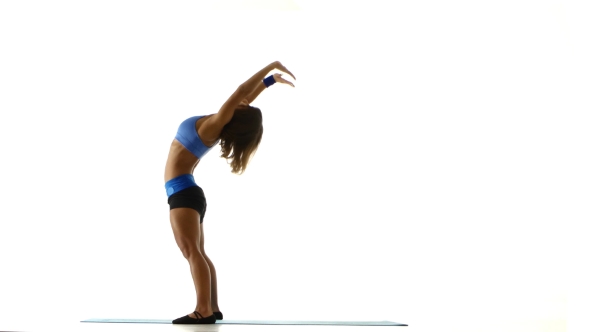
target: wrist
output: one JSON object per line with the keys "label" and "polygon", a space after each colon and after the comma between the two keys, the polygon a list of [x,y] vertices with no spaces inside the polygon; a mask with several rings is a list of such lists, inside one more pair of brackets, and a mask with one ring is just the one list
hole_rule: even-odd
{"label": "wrist", "polygon": [[274,77],[274,75],[271,75],[262,80],[264,81],[263,82],[266,87],[267,88],[271,86],[276,83],[276,81]]}

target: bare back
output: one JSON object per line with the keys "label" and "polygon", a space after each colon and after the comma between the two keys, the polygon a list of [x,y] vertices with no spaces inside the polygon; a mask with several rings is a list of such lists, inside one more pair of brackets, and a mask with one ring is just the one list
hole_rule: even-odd
{"label": "bare back", "polygon": [[[174,139],[171,144],[165,168],[165,182],[182,174],[192,174],[199,162],[201,160],[195,156],[181,144],[178,140]],[[218,137],[205,137],[210,130],[203,130],[203,125],[211,116],[211,114],[197,120],[195,125],[198,135],[206,146],[210,147],[217,141]]]}

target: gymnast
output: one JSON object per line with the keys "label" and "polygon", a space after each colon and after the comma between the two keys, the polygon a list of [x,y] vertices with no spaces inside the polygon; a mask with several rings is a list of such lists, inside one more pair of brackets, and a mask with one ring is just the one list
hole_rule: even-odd
{"label": "gymnast", "polygon": [[196,184],[193,175],[194,169],[209,150],[219,143],[221,148],[221,157],[226,159],[231,166],[232,173],[240,174],[244,172],[251,157],[257,149],[263,135],[262,114],[259,108],[249,106],[261,92],[276,82],[293,85],[278,73],[265,77],[271,71],[276,69],[286,73],[295,79],[294,75],[277,61],[266,66],[241,85],[237,89],[222,106],[216,114],[194,116],[182,121],[171,145],[165,169],[165,187],[170,207],[170,220],[175,240],[183,255],[188,261],[197,296],[197,304],[193,313],[173,320],[173,324],[212,324],[224,318],[218,306],[216,269],[206,254],[204,248],[203,220],[207,205],[203,189]]}

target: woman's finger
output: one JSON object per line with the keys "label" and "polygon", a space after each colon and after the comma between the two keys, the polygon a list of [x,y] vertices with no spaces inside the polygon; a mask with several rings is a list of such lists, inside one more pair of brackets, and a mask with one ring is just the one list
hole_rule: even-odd
{"label": "woman's finger", "polygon": [[284,72],[288,74],[294,79],[296,80],[295,76],[283,65],[281,63],[281,67],[279,69]]}
{"label": "woman's finger", "polygon": [[286,72],[287,73],[294,79],[296,80],[295,76],[288,70],[285,68]]}
{"label": "woman's finger", "polygon": [[288,84],[294,87],[294,84],[288,81],[282,77],[282,74],[278,73],[274,73],[273,76],[276,82],[281,83]]}

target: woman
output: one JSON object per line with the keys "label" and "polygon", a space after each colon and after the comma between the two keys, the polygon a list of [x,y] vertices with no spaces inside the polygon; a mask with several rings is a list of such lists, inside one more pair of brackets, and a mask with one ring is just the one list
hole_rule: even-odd
{"label": "woman", "polygon": [[213,264],[204,252],[204,236],[202,224],[207,205],[203,190],[195,183],[192,173],[199,162],[213,146],[220,142],[222,157],[231,162],[232,173],[242,174],[246,168],[248,161],[259,145],[263,134],[262,115],[260,109],[248,105],[263,91],[276,82],[294,85],[277,74],[264,78],[271,70],[278,69],[296,78],[278,61],[268,65],[238,87],[216,114],[192,117],[182,122],[171,145],[165,169],[165,186],[170,207],[170,221],[176,242],[184,256],[188,260],[197,296],[197,304],[193,313],[174,320],[173,324],[214,324],[217,319],[223,319],[217,300],[216,272]]}

